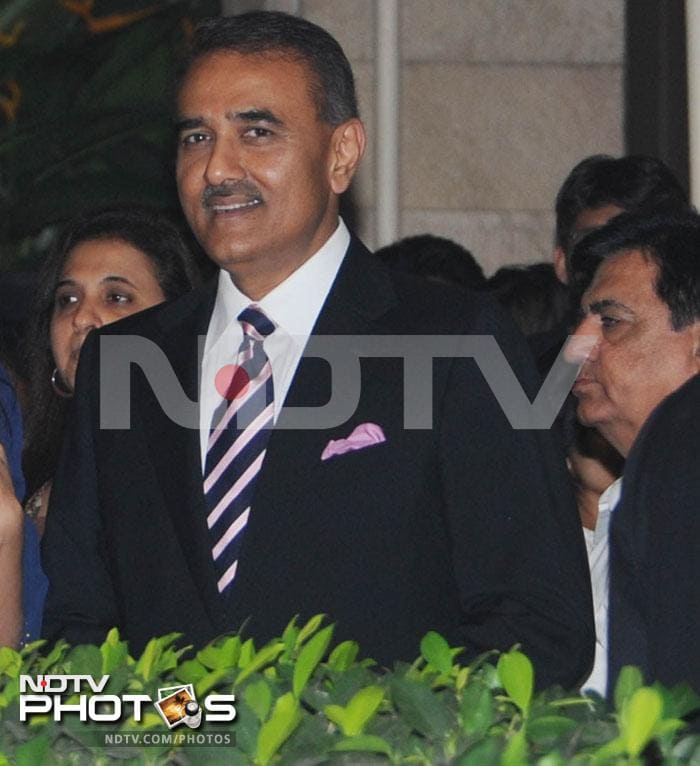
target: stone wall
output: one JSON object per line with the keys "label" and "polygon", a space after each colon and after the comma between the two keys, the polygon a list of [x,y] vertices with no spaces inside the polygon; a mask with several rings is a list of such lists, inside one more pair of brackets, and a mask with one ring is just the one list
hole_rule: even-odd
{"label": "stone wall", "polygon": [[[554,197],[563,179],[576,162],[591,153],[623,153],[623,76],[624,0],[401,0],[402,95],[401,100],[401,236],[428,231],[455,239],[470,249],[490,274],[501,265],[549,259],[551,251]],[[359,232],[370,246],[374,246],[373,204],[377,190],[373,188],[374,22],[376,0],[297,0],[296,5],[304,16],[330,30],[344,46],[356,72],[362,112],[370,134],[370,151],[355,185],[354,199],[359,209]]]}

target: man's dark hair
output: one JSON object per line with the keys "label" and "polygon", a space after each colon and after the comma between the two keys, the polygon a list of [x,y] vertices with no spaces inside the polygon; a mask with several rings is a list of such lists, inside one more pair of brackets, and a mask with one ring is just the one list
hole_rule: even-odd
{"label": "man's dark hair", "polygon": [[233,16],[210,18],[199,24],[195,31],[190,51],[180,75],[178,90],[186,74],[197,61],[210,54],[219,51],[247,54],[271,55],[285,57],[305,63],[316,77],[308,85],[320,120],[334,126],[359,116],[353,73],[349,62],[338,42],[322,28],[300,17],[280,12],[256,11]]}
{"label": "man's dark hair", "polygon": [[610,256],[632,251],[639,251],[657,266],[658,274],[655,285],[656,294],[669,307],[673,328],[678,331],[700,320],[700,216],[692,211],[684,214],[658,215],[651,217],[628,213],[616,217],[599,229],[588,234],[573,250],[571,260],[574,287],[580,295],[590,284],[599,265]]}
{"label": "man's dark hair", "polygon": [[375,254],[388,266],[399,271],[465,288],[476,289],[483,287],[486,282],[483,270],[470,251],[451,239],[428,234],[407,237],[379,249]]}
{"label": "man's dark hair", "polygon": [[584,210],[593,210],[606,206],[613,205],[627,212],[636,212],[649,214],[688,210],[690,206],[687,194],[669,168],[660,159],[643,155],[631,155],[619,158],[601,154],[588,157],[574,167],[559,190],[556,200],[556,245],[562,248],[567,255],[573,245],[572,238],[573,228],[577,218]]}
{"label": "man's dark hair", "polygon": [[488,281],[486,287],[503,306],[508,309],[522,333],[526,336],[549,332],[560,326],[565,320],[569,312],[570,297],[568,288],[558,279],[551,263],[536,263],[501,267]]}

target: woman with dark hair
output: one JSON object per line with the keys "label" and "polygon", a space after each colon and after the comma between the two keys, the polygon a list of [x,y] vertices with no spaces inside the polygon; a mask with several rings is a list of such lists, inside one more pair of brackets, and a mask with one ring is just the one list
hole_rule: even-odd
{"label": "woman with dark hair", "polygon": [[24,465],[29,500],[24,507],[27,514],[35,519],[41,533],[47,511],[51,481],[55,471],[69,399],[73,392],[80,349],[89,331],[182,294],[195,286],[199,279],[194,259],[178,229],[161,214],[134,206],[104,210],[77,218],[69,224],[52,252],[46,259],[39,274],[32,318],[27,337],[27,366],[29,389]]}

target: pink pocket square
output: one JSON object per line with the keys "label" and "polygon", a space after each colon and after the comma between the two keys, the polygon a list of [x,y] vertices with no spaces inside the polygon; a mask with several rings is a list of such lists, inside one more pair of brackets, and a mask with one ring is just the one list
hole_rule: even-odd
{"label": "pink pocket square", "polygon": [[326,460],[336,455],[340,455],[350,451],[359,450],[375,444],[379,444],[386,441],[386,438],[382,428],[378,425],[374,423],[363,423],[355,428],[349,437],[345,439],[330,440],[324,449],[321,455],[321,460]]}

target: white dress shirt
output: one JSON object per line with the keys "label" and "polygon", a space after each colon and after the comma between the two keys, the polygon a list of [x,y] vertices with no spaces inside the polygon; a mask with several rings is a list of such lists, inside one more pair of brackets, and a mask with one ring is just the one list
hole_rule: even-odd
{"label": "white dress shirt", "polygon": [[608,618],[609,592],[609,528],[612,513],[620,498],[622,487],[622,476],[616,480],[601,494],[598,504],[598,515],[595,530],[584,529],[592,587],[596,640],[594,663],[591,674],[582,685],[583,690],[592,690],[604,697],[606,690],[607,676]]}
{"label": "white dress shirt", "polygon": [[276,421],[309,337],[349,246],[350,234],[341,218],[336,230],[321,248],[286,279],[260,300],[253,302],[236,287],[227,271],[220,270],[216,299],[207,332],[202,361],[200,384],[200,440],[202,467],[204,472],[207,442],[214,414],[222,404],[223,398],[217,390],[214,382],[217,372],[226,365],[234,364],[243,338],[243,331],[237,318],[241,311],[252,304],[257,305],[275,325],[275,331],[264,340],[263,347],[271,363],[274,393],[274,416]]}

